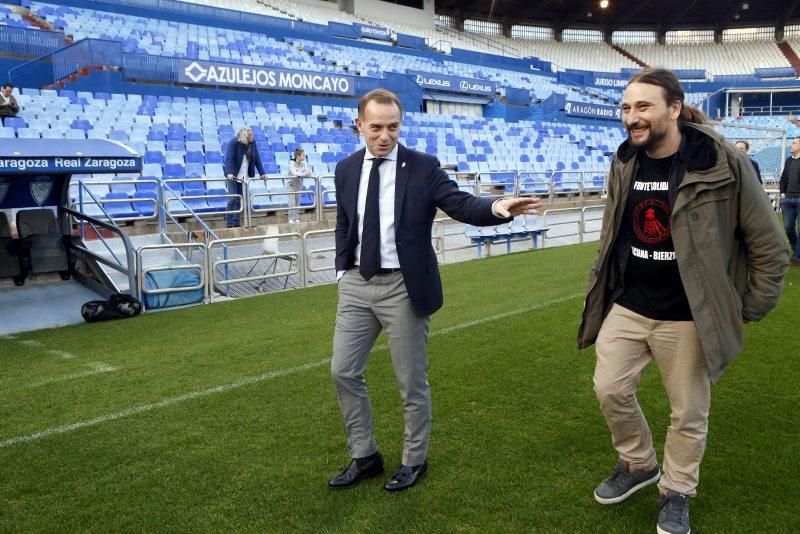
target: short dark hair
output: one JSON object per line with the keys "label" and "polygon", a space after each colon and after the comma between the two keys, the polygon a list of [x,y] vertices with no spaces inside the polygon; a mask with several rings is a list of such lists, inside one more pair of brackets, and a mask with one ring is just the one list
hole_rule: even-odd
{"label": "short dark hair", "polygon": [[749,143],[745,140],[737,140],[735,143],[735,145],[741,143],[744,145],[747,150],[749,150],[750,146]]}
{"label": "short dark hair", "polygon": [[7,82],[3,84],[2,88],[4,89],[8,87],[9,88],[13,89],[14,87],[11,83]]}
{"label": "short dark hair", "polygon": [[386,89],[378,88],[367,93],[360,98],[358,105],[358,117],[363,117],[364,110],[369,102],[374,101],[383,104],[390,104],[394,103],[399,109],[402,116],[403,110],[402,104],[396,94]]}
{"label": "short dark hair", "polygon": [[664,95],[669,106],[677,101],[681,104],[681,110],[678,120],[682,122],[686,122],[698,124],[704,124],[708,122],[701,110],[693,106],[687,105],[684,102],[685,96],[684,91],[677,76],[671,71],[666,69],[650,68],[643,70],[632,76],[627,85],[634,83],[641,83],[659,86],[663,89]]}

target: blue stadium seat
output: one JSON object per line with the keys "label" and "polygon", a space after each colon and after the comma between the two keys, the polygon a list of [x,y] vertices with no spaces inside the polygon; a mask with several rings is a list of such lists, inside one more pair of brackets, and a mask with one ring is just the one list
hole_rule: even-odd
{"label": "blue stadium seat", "polygon": [[101,204],[103,208],[112,218],[117,219],[137,217],[139,213],[133,209],[130,202],[103,202],[106,200],[113,200],[118,201],[130,199],[126,193],[118,192],[111,192],[101,199]]}
{"label": "blue stadium seat", "polygon": [[147,151],[144,155],[144,162],[145,164],[149,163],[153,163],[162,165],[162,166],[166,164],[166,162],[164,154],[160,152]]}
{"label": "blue stadium seat", "polygon": [[185,178],[185,170],[183,165],[179,164],[171,163],[173,164],[165,164],[163,174],[164,178]]}
{"label": "blue stadium seat", "polygon": [[227,190],[218,188],[216,189],[209,189],[208,192],[207,202],[210,212],[219,212],[227,210],[227,203],[228,199],[223,195],[228,195]]}
{"label": "blue stadium seat", "polygon": [[[184,189],[182,196],[186,205],[193,211],[196,213],[205,213],[215,210],[207,202],[205,198],[206,193],[205,189]],[[187,197],[204,197],[202,198],[185,198]]]}
{"label": "blue stadium seat", "polygon": [[224,163],[224,158],[220,152],[206,152],[205,156],[205,160],[206,164],[213,163],[217,163],[221,164]]}
{"label": "blue stadium seat", "polygon": [[[156,206],[158,199],[158,193],[153,189],[138,189],[139,185],[137,185],[137,191],[131,197],[131,204],[134,211],[143,217],[152,217],[156,211]],[[145,186],[150,184],[141,184]]]}
{"label": "blue stadium seat", "polygon": [[198,163],[202,164],[205,162],[205,158],[202,152],[190,151],[185,153],[185,161],[187,164],[192,163]]}

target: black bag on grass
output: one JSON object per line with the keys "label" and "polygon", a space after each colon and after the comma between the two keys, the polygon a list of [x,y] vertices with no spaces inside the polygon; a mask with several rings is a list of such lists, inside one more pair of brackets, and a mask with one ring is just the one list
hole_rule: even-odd
{"label": "black bag on grass", "polygon": [[117,293],[110,296],[109,300],[105,301],[101,300],[90,301],[84,304],[81,309],[81,314],[85,321],[90,322],[96,322],[119,318],[131,317],[141,313],[141,303],[135,298],[129,295],[120,293]]}

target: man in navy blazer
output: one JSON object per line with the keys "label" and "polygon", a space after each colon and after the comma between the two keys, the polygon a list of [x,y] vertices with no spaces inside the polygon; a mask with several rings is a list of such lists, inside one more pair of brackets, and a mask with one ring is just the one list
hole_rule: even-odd
{"label": "man in navy blazer", "polygon": [[226,151],[224,169],[226,176],[226,186],[229,196],[226,209],[226,226],[230,228],[240,226],[241,199],[243,192],[243,183],[249,178],[255,177],[256,169],[263,180],[267,178],[254,137],[253,132],[250,127],[242,127],[228,144]]}
{"label": "man in navy blazer", "polygon": [[381,329],[386,333],[394,369],[404,406],[405,426],[402,464],[383,486],[388,491],[399,491],[412,486],[427,470],[427,454],[431,414],[430,389],[427,380],[427,357],[425,351],[430,316],[443,305],[443,296],[436,255],[431,242],[432,223],[438,208],[455,219],[477,226],[497,225],[521,213],[533,214],[540,203],[538,198],[485,199],[463,192],[441,169],[435,157],[408,149],[398,143],[402,119],[402,106],[395,94],[378,88],[363,96],[359,102],[356,123],[366,142],[366,147],[340,161],[335,172],[337,206],[336,239],[336,266],[339,283],[339,297],[331,367],[347,434],[351,463],[328,482],[331,489],[342,489],[383,472],[383,460],[374,441],[372,414],[364,378],[368,355]]}

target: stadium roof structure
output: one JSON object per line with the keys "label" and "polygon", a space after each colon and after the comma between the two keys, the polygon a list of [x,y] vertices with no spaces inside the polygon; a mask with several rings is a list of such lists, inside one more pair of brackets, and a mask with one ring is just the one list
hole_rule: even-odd
{"label": "stadium roof structure", "polygon": [[608,8],[600,8],[600,0],[495,0],[488,2],[484,0],[437,0],[437,12],[453,15],[460,19],[475,18],[500,22],[509,26],[522,23],[538,24],[553,27],[556,31],[572,27],[592,28],[611,32],[621,29],[631,30],[638,29],[656,30],[660,33],[678,29],[713,29],[720,32],[733,27],[771,26],[781,28],[788,23],[800,21],[800,0],[683,0],[679,2],[666,2],[662,0],[608,0]]}

